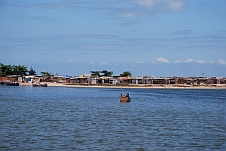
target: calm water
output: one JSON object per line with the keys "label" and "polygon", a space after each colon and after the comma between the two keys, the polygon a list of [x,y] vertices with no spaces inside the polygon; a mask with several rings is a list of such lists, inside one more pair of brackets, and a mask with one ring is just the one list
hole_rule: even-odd
{"label": "calm water", "polygon": [[54,87],[41,88],[0,86],[0,150],[29,150],[27,149],[37,150],[128,150],[226,150],[226,90],[213,90],[161,89],[124,89],[124,93],[129,92],[132,98],[131,103],[119,103],[119,95],[122,89],[88,88],[76,88]]}

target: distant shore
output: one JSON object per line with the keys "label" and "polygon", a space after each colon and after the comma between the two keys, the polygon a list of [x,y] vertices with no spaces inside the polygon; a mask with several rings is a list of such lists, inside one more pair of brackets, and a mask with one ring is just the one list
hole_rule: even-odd
{"label": "distant shore", "polygon": [[[85,87],[92,88],[145,88],[152,89],[150,88],[163,89],[226,89],[226,84],[220,84],[202,85],[193,85],[175,84],[170,84],[172,85],[166,84],[168,85],[160,84],[138,84],[120,85],[110,85],[104,84],[100,85],[84,84],[74,84],[58,83],[46,82],[47,85],[51,87],[68,87],[85,88]],[[20,83],[20,86],[32,86],[32,84],[30,83]]]}

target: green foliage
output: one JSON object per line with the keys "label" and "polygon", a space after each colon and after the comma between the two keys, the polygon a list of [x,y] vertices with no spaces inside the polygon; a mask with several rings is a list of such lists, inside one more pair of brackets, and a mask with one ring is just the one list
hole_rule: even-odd
{"label": "green foliage", "polygon": [[126,71],[121,74],[119,75],[122,77],[128,77],[132,75],[132,73],[128,71]]}
{"label": "green foliage", "polygon": [[0,75],[3,76],[12,75],[13,70],[12,72],[12,66],[10,65],[5,65],[1,63],[0,66]]}
{"label": "green foliage", "polygon": [[110,76],[114,73],[111,71],[104,70],[100,72],[104,74],[101,76]]}
{"label": "green foliage", "polygon": [[14,66],[10,65],[5,65],[1,63],[0,64],[0,76],[16,75],[21,76],[26,76],[28,71],[26,66],[24,65],[17,65],[19,66],[13,65]]}
{"label": "green foliage", "polygon": [[23,65],[19,65],[17,66],[13,65],[13,75],[17,75],[26,76],[28,71],[27,67]]}
{"label": "green foliage", "polygon": [[100,77],[100,72],[102,71],[90,71],[92,77]]}
{"label": "green foliage", "polygon": [[42,75],[45,76],[49,77],[54,76],[49,72],[41,72]]}
{"label": "green foliage", "polygon": [[28,72],[29,75],[36,75],[36,71],[31,67],[29,71]]}
{"label": "green foliage", "polygon": [[114,73],[111,71],[104,70],[100,71],[90,71],[90,72],[92,76],[93,77],[97,77],[106,76],[110,76]]}
{"label": "green foliage", "polygon": [[[36,75],[36,71],[31,67],[29,71],[25,65],[5,65],[1,63],[0,64],[0,76],[16,75],[21,76],[32,75]],[[101,70],[103,71],[90,71],[92,76],[93,77],[110,76],[114,75],[113,74],[113,71]],[[125,77],[131,76],[133,74],[128,71],[124,71],[122,75],[121,73],[120,76]],[[44,72],[44,71],[40,73],[44,76],[50,77],[53,76],[50,72]]]}

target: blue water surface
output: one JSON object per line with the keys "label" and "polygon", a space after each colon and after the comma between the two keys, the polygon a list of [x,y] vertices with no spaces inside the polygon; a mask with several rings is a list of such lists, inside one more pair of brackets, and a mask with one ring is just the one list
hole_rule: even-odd
{"label": "blue water surface", "polygon": [[132,99],[130,103],[119,103],[119,96],[122,89],[100,88],[79,88],[57,87],[38,88],[32,87],[20,87],[0,86],[0,150],[99,150],[201,150],[226,150],[226,89],[124,89],[123,93],[129,93]]}

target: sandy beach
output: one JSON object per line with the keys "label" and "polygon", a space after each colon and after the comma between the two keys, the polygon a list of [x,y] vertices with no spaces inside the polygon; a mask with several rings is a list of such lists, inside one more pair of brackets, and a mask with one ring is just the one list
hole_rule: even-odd
{"label": "sandy beach", "polygon": [[[150,88],[161,89],[226,89],[226,84],[221,84],[203,85],[185,85],[181,84],[167,85],[159,85],[155,84],[155,85],[142,84],[138,84],[120,85],[100,85],[82,84],[72,84],[58,83],[46,82],[47,85],[51,87],[70,87],[83,88],[87,87],[90,88],[145,88],[152,89]],[[32,84],[30,83],[20,83],[20,86],[32,86]]]}

